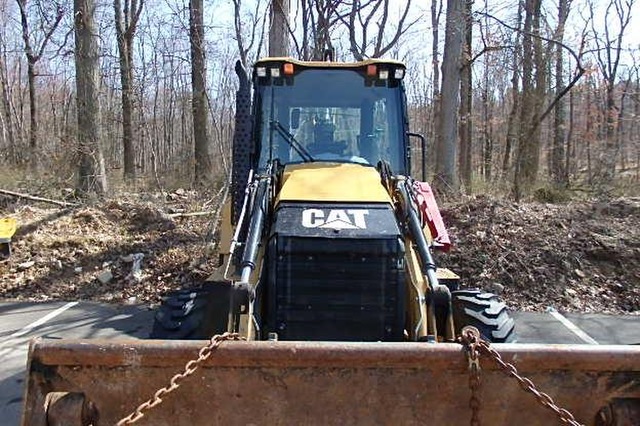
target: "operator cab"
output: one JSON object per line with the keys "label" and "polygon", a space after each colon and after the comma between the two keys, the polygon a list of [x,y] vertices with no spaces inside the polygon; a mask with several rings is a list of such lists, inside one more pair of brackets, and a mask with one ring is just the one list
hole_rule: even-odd
{"label": "operator cab", "polygon": [[396,61],[370,60],[355,63],[303,62],[288,58],[266,58],[257,62],[253,69],[255,121],[254,129],[256,144],[253,162],[256,169],[263,169],[275,159],[281,164],[322,161],[356,163],[375,166],[382,160],[388,162],[393,173],[407,174],[407,124],[402,81],[405,71],[404,65]]}

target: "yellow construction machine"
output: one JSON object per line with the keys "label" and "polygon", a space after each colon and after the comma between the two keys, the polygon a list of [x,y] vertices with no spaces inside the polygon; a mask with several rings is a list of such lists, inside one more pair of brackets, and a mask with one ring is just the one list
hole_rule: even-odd
{"label": "yellow construction machine", "polygon": [[33,341],[30,348],[24,425],[144,424],[157,425],[298,424],[429,424],[544,425],[557,424],[640,425],[640,348],[631,346],[535,345],[515,343],[514,323],[504,303],[491,293],[462,287],[455,273],[435,266],[434,251],[448,249],[450,242],[429,184],[412,178],[412,163],[418,164],[424,181],[424,138],[409,131],[403,63],[384,59],[352,63],[304,62],[286,58],[265,58],[254,64],[251,79],[240,65],[235,66],[241,84],[237,94],[231,197],[224,211],[220,242],[221,274],[198,288],[169,293],[156,314],[151,340],[111,341]]}

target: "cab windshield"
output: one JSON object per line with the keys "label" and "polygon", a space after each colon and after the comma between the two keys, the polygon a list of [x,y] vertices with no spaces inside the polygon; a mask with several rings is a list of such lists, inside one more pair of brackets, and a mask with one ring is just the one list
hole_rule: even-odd
{"label": "cab windshield", "polygon": [[260,143],[259,168],[265,167],[271,160],[278,159],[281,164],[314,161],[348,162],[375,165],[381,160],[386,160],[394,173],[404,173],[406,157],[402,104],[402,92],[398,81],[378,81],[373,83],[355,70],[339,69],[305,69],[287,82],[257,84],[256,94],[257,112],[260,125],[257,130]]}

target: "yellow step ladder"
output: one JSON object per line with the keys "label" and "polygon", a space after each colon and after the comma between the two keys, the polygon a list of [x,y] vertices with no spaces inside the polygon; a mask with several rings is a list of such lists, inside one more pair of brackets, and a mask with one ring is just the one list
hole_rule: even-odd
{"label": "yellow step ladder", "polygon": [[11,239],[17,229],[17,223],[16,219],[12,218],[0,218],[0,257],[9,257],[11,254]]}

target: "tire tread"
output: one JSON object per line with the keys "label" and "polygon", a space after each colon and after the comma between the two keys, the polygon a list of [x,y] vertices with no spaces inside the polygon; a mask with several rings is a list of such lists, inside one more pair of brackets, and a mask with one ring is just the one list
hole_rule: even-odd
{"label": "tire tread", "polygon": [[460,290],[452,292],[452,302],[454,321],[456,328],[458,334],[464,326],[470,325],[476,327],[484,338],[493,343],[510,343],[516,341],[515,322],[510,315],[506,305],[501,301],[497,295],[479,290]]}

